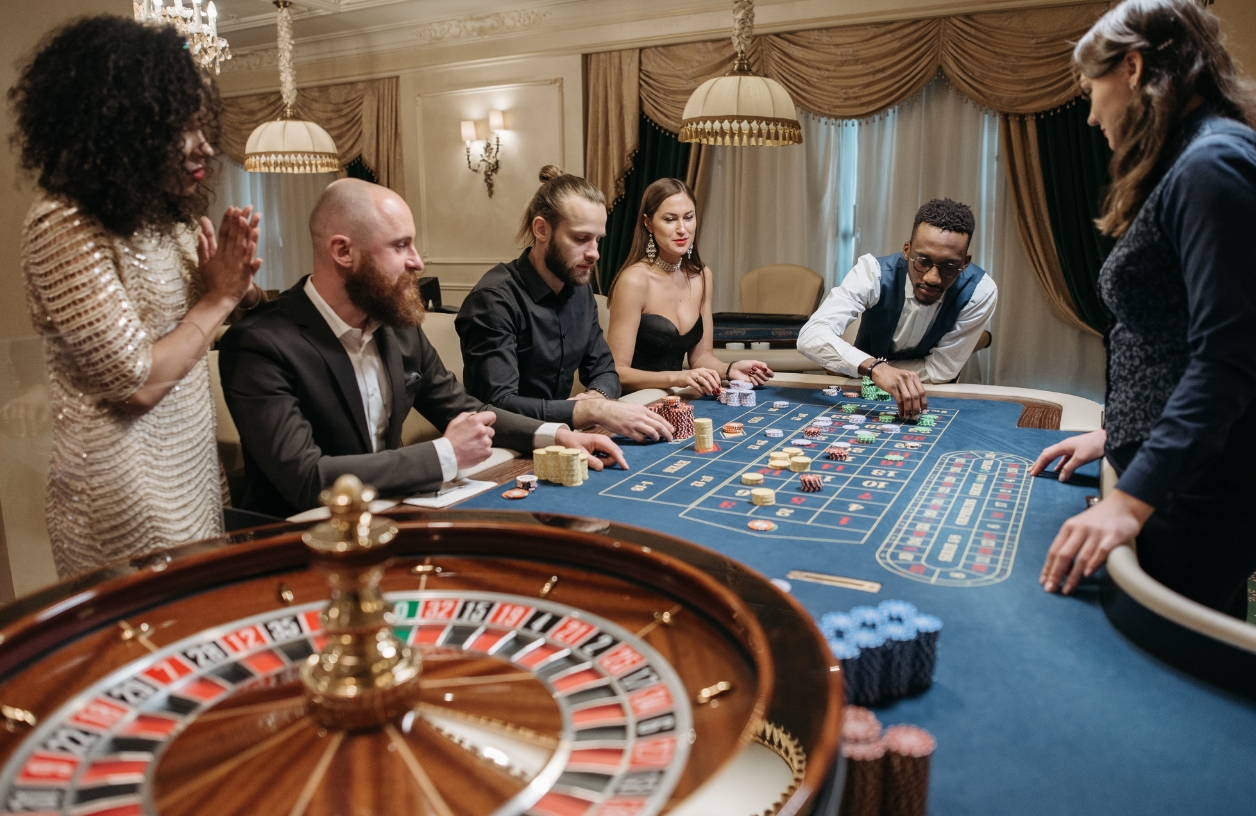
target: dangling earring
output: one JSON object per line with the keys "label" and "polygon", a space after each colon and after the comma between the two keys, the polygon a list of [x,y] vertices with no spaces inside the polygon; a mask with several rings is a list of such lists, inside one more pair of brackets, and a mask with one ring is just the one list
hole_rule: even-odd
{"label": "dangling earring", "polygon": [[694,243],[691,238],[691,241],[689,247],[686,253],[687,257],[692,258],[694,247]]}
{"label": "dangling earring", "polygon": [[646,254],[651,263],[654,263],[657,253],[657,249],[654,240],[653,234],[649,232],[649,237],[646,250]]}

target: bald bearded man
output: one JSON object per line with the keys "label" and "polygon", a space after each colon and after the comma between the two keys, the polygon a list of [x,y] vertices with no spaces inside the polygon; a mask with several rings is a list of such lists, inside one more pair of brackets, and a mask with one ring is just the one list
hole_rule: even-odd
{"label": "bald bearded man", "polygon": [[[258,308],[228,330],[219,345],[224,396],[241,437],[245,459],[245,487],[237,503],[246,510],[284,517],[317,505],[319,493],[343,473],[352,473],[377,487],[381,496],[404,496],[433,491],[461,470],[486,460],[493,444],[523,452],[554,443],[604,453],[626,468],[620,449],[604,435],[576,433],[563,424],[542,422],[489,406],[470,396],[444,366],[419,326],[424,313],[415,283],[424,266],[414,246],[415,224],[406,202],[386,188],[349,178],[328,185],[309,218],[314,250],[314,272],[275,300]],[[445,434],[434,441],[401,448],[401,427],[411,406]],[[590,456],[590,468],[601,470],[601,460]]]}

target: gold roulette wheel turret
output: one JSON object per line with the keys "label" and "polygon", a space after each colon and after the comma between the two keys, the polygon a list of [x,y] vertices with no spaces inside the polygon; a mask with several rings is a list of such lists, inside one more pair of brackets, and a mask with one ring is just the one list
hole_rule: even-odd
{"label": "gold roulette wheel turret", "polygon": [[389,521],[365,512],[370,490],[353,480],[330,491],[331,521],[307,533],[292,524],[192,545],[76,579],[0,610],[0,697],[10,730],[0,730],[0,812],[102,816],[199,816],[209,814],[516,816],[689,816],[830,813],[840,707],[840,682],[821,636],[799,606],[750,570],[702,548],[648,531],[586,519],[478,512],[398,513]]}

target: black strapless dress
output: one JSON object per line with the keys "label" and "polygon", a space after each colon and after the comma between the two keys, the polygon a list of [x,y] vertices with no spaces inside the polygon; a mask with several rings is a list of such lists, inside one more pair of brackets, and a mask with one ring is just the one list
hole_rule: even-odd
{"label": "black strapless dress", "polygon": [[692,328],[682,336],[677,326],[671,320],[656,314],[646,313],[641,315],[631,367],[635,369],[650,371],[680,371],[683,367],[686,353],[697,345],[703,335],[703,319],[701,315]]}

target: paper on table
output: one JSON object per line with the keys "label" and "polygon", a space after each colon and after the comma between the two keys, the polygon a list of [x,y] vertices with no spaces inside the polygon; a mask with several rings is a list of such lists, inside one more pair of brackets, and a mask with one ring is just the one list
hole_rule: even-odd
{"label": "paper on table", "polygon": [[471,497],[496,486],[496,482],[461,478],[453,481],[444,483],[440,489],[435,493],[426,494],[404,499],[404,504],[428,508],[442,508]]}

